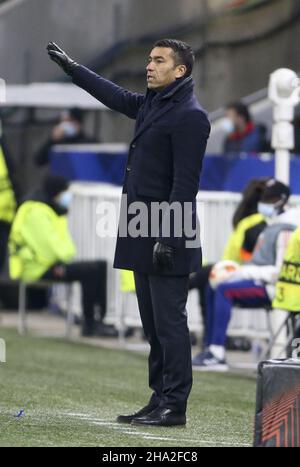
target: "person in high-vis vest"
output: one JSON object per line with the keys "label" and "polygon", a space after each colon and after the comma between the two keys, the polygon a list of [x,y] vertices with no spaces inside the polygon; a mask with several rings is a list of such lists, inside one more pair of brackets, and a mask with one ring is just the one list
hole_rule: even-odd
{"label": "person in high-vis vest", "polygon": [[[233,226],[233,230],[224,248],[222,259],[224,261],[233,261],[239,264],[243,264],[247,261],[251,260],[257,238],[267,225],[268,220],[265,215],[258,212],[258,205],[266,189],[266,185],[268,178],[252,179],[244,189],[241,200],[235,211],[232,221]],[[190,275],[189,286],[189,290],[198,289],[199,293],[199,299],[204,333],[205,335],[206,309],[206,291],[209,281],[209,276],[215,264],[205,264],[195,273]],[[200,350],[202,354],[203,342],[201,340]]]}
{"label": "person in high-vis vest", "polygon": [[293,234],[289,242],[284,261],[276,287],[275,299],[273,301],[273,308],[285,310],[292,312],[300,312],[300,227]]}
{"label": "person in high-vis vest", "polygon": [[[22,203],[17,211],[11,230],[9,240],[9,272],[12,279],[30,283],[41,279],[67,283],[77,281],[81,282],[82,292],[82,298],[83,320],[82,335],[89,337],[94,335],[107,336],[116,336],[116,330],[110,326],[105,325],[103,321],[106,311],[106,261],[99,260],[91,261],[71,262],[77,253],[67,225],[67,214],[71,203],[72,195],[68,188],[68,182],[62,177],[54,175],[47,175],[44,181],[42,189]],[[96,319],[97,309],[100,316]]]}
{"label": "person in high-vis vest", "polygon": [[7,252],[7,244],[11,225],[15,215],[17,206],[17,193],[16,184],[14,178],[14,170],[11,158],[3,140],[1,130],[1,121],[0,124],[0,273],[2,270],[5,263]]}

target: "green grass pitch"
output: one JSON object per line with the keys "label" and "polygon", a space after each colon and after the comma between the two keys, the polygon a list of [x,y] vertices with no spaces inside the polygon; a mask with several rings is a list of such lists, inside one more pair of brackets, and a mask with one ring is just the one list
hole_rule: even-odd
{"label": "green grass pitch", "polygon": [[[0,364],[0,446],[63,446],[134,447],[138,446],[151,447],[251,446],[252,440],[255,395],[255,379],[234,374],[204,374],[194,371],[194,383],[188,406],[188,422],[186,428],[149,428],[115,424],[116,414],[131,412],[145,405],[151,393],[147,386],[147,355],[118,350],[112,350],[55,339],[33,337],[19,338],[14,330],[0,329],[0,337],[6,339],[7,351],[7,362]],[[19,419],[15,415],[23,408],[25,413]]]}

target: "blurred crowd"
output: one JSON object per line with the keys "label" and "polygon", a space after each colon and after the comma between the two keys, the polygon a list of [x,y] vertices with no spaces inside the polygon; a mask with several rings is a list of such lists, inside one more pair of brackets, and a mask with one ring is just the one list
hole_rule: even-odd
{"label": "blurred crowd", "polygon": [[226,111],[226,117],[224,121],[224,131],[228,134],[224,141],[223,150],[225,154],[246,152],[249,153],[256,153],[271,152],[271,145],[267,138],[267,129],[265,125],[261,124],[255,124],[246,105],[240,102],[228,104]]}

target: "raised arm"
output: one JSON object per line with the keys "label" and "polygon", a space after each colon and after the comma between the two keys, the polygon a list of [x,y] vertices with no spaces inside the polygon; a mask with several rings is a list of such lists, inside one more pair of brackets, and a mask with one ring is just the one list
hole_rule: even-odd
{"label": "raised arm", "polygon": [[85,67],[78,64],[53,42],[50,42],[47,47],[49,57],[62,68],[65,73],[72,77],[74,83],[86,91],[109,108],[124,114],[130,118],[136,119],[138,111],[145,98],[144,94],[133,93],[118,86],[110,81],[103,78]]}
{"label": "raised arm", "polygon": [[74,69],[74,73],[72,78],[74,83],[86,91],[109,108],[124,114],[128,117],[134,119],[137,117],[138,110],[143,103],[145,98],[144,94],[134,93],[127,90],[100,76],[83,66],[79,65]]}

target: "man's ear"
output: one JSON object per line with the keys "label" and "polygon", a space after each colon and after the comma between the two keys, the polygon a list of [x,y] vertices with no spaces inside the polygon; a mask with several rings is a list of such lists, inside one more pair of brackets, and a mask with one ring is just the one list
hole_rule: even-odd
{"label": "man's ear", "polygon": [[182,65],[177,66],[176,73],[176,78],[180,78],[184,76],[186,74],[187,68],[186,66],[182,64]]}

